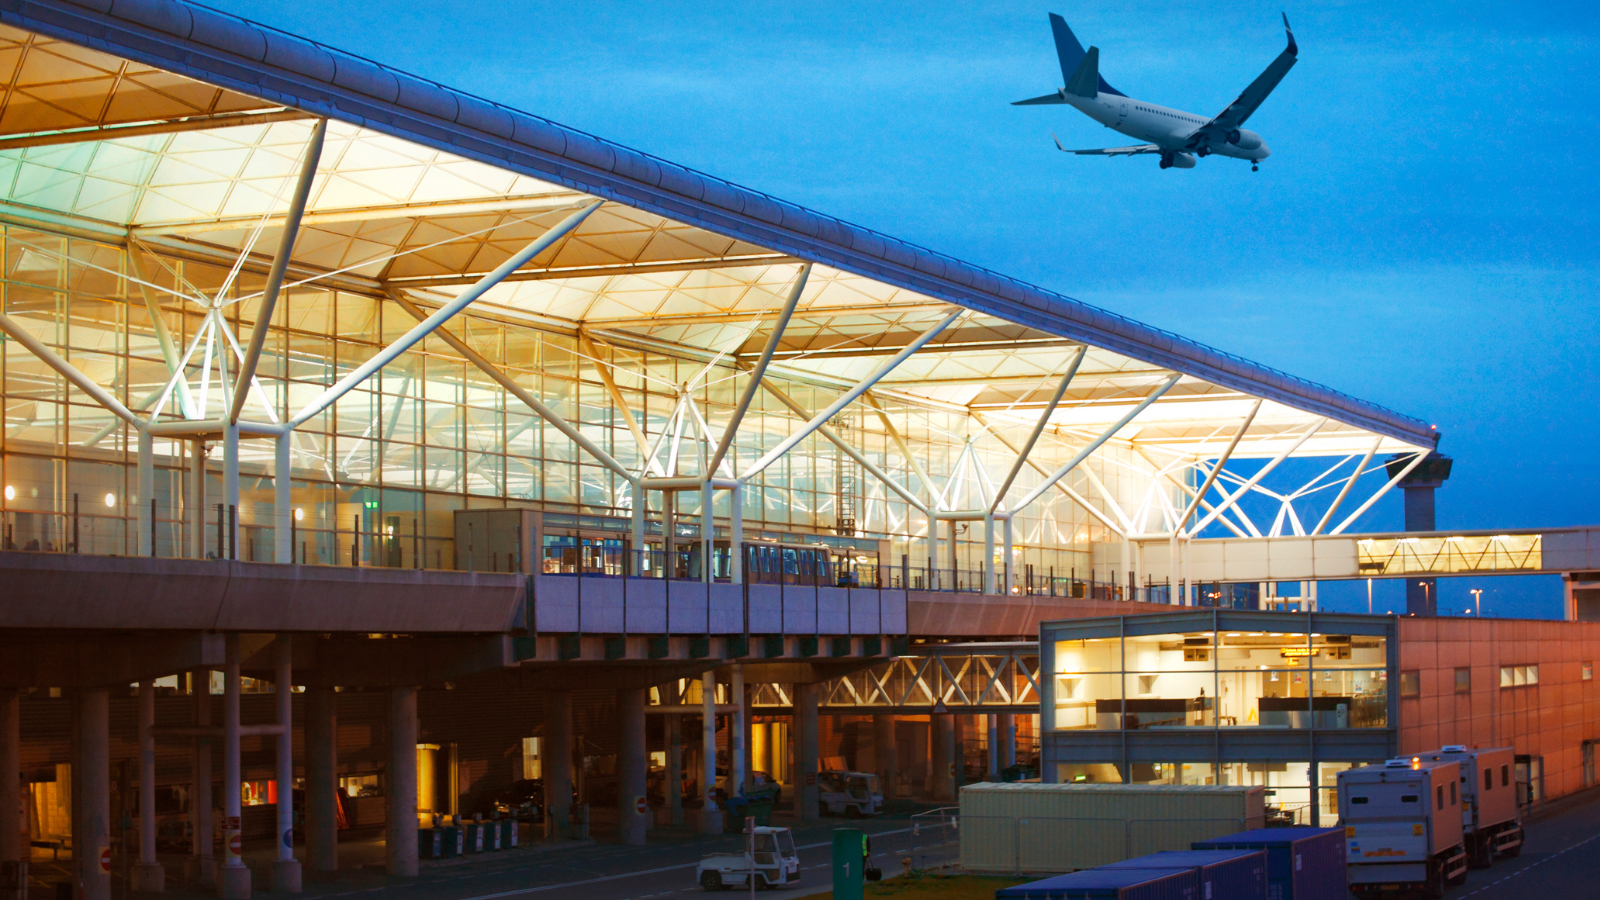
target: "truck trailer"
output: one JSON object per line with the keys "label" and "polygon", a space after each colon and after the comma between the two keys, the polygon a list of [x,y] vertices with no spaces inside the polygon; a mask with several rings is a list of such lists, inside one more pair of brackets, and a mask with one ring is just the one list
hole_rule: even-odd
{"label": "truck trailer", "polygon": [[1459,885],[1467,879],[1467,863],[1460,798],[1460,764],[1454,760],[1436,760],[1415,756],[1342,771],[1338,776],[1338,799],[1345,835],[1349,888],[1358,897],[1377,897],[1393,892],[1419,892],[1427,898],[1442,898],[1447,885]]}
{"label": "truck trailer", "polygon": [[1461,766],[1460,783],[1464,840],[1470,868],[1489,868],[1495,856],[1514,857],[1520,854],[1523,842],[1523,832],[1518,815],[1514,769],[1514,750],[1510,748],[1469,748],[1463,745],[1446,745],[1438,751],[1423,754],[1424,758],[1439,761],[1455,761]]}

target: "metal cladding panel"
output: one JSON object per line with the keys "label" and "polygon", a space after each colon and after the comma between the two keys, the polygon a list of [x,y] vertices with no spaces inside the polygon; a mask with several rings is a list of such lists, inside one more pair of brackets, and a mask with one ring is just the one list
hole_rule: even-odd
{"label": "metal cladding panel", "polygon": [[1184,850],[1159,852],[1111,864],[1107,868],[1159,869],[1193,867],[1198,869],[1200,877],[1200,895],[1203,900],[1266,900],[1266,857],[1264,851],[1253,849],[1220,849],[1216,850]]}
{"label": "metal cladding panel", "polygon": [[723,583],[714,583],[708,586],[711,625],[710,632],[720,634],[738,634],[744,631],[744,601],[743,586]]}
{"label": "metal cladding panel", "polygon": [[880,595],[880,625],[883,634],[894,635],[904,635],[908,633],[907,603],[907,592],[903,590],[881,590]]}
{"label": "metal cladding panel", "polygon": [[778,634],[783,632],[781,586],[752,584],[748,586],[750,627],[751,633],[764,634]]}
{"label": "metal cladding panel", "polygon": [[626,617],[626,632],[634,634],[646,633],[655,634],[664,634],[668,632],[667,597],[667,582],[656,579],[616,579],[624,584],[624,602]]}
{"label": "metal cladding panel", "polygon": [[851,633],[850,624],[850,605],[848,589],[836,587],[817,587],[817,604],[816,631],[821,634],[845,635]]}
{"label": "metal cladding panel", "polygon": [[535,575],[533,623],[530,623],[530,630],[541,632],[569,633],[579,631],[579,612],[577,598],[577,579],[572,577],[545,575]]}
{"label": "metal cladding panel", "polygon": [[819,634],[817,616],[817,589],[813,587],[789,585],[782,585],[780,590],[782,613],[782,634]]}
{"label": "metal cladding panel", "polygon": [[708,586],[701,582],[683,581],[670,581],[668,585],[668,632],[674,634],[706,634],[709,630],[708,607]]}
{"label": "metal cladding panel", "polygon": [[1057,876],[1032,883],[999,889],[995,893],[996,900],[1201,900],[1198,872],[1193,869],[1114,869],[1098,868]]}
{"label": "metal cladding panel", "polygon": [[854,635],[875,635],[884,633],[881,627],[879,613],[883,592],[875,589],[857,588],[848,588],[850,627],[848,633]]}
{"label": "metal cladding panel", "polygon": [[1288,828],[1258,829],[1195,843],[1193,849],[1261,849],[1267,854],[1267,900],[1345,900],[1347,875],[1343,828],[1292,827]]}
{"label": "metal cladding panel", "polygon": [[623,579],[605,578],[581,578],[573,577],[572,581],[579,582],[578,600],[580,605],[580,631],[612,634],[621,633],[626,630],[624,626]]}

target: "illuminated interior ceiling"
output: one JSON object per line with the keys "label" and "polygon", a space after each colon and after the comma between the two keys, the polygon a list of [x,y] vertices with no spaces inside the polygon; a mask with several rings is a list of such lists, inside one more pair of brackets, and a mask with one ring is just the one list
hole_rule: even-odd
{"label": "illuminated interior ceiling", "polygon": [[[315,115],[13,26],[0,26],[0,201],[6,222],[107,238],[122,235],[154,253],[230,265],[242,254],[249,271],[267,270]],[[334,112],[290,270],[291,283],[307,281],[383,297],[398,293],[426,308],[442,304],[594,195],[562,184],[558,166],[547,179],[398,136],[399,125],[376,127]],[[758,356],[802,260],[736,229],[685,223],[633,200],[602,194],[605,204],[572,232],[474,303],[472,311],[536,329],[584,336],[602,345],[746,365]],[[1236,376],[1227,387],[1193,367],[1170,363],[1177,337],[1148,329],[1148,352],[1091,345],[1050,421],[1053,437],[1070,445],[1095,436],[1177,373],[1180,380],[1116,438],[1171,456],[1216,457],[1260,398],[1261,406],[1235,457],[1272,457],[1321,424],[1296,452],[1307,456],[1397,452],[1432,446],[1436,436],[1422,423],[1231,358]],[[1085,341],[1065,328],[1046,328],[974,306],[877,385],[879,403],[965,412],[1001,428],[1027,431]],[[773,373],[843,389],[866,375],[958,306],[890,279],[818,260],[774,359]]]}

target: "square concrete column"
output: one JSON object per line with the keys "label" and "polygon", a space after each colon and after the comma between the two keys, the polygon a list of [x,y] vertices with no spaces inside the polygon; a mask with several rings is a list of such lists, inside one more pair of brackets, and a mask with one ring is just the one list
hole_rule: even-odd
{"label": "square concrete column", "polygon": [[990,781],[999,781],[1000,758],[999,753],[1000,746],[998,717],[994,714],[985,715],[987,727],[987,760],[986,774]]}
{"label": "square concrete column", "polygon": [[682,723],[681,716],[677,714],[667,714],[665,718],[666,764],[665,769],[665,786],[671,824],[675,827],[682,827],[685,823],[683,807],[682,786],[683,765],[682,754]]}
{"label": "square concrete column", "polygon": [[[190,813],[193,842],[192,850],[196,885],[202,887],[213,887],[216,883],[216,862],[214,846],[212,740],[207,737],[196,737],[193,742],[192,761],[193,791]],[[194,725],[202,727],[211,725],[211,670],[203,668],[191,672],[194,707]]]}
{"label": "square concrete column", "polygon": [[701,781],[702,807],[700,819],[700,832],[707,834],[721,834],[723,830],[723,816],[714,797],[717,785],[716,768],[716,718],[715,705],[717,680],[715,670],[707,670],[702,677],[702,764]]}
{"label": "square concrete column", "polygon": [[0,818],[0,826],[10,822],[11,827],[0,827],[0,864],[23,859],[21,837],[16,824],[20,818],[22,803],[20,784],[20,717],[21,693],[13,689],[0,689]]}
{"label": "square concrete column", "polygon": [[874,715],[873,720],[875,759],[876,765],[874,771],[879,775],[883,792],[886,800],[895,796],[898,771],[898,748],[896,736],[896,718],[891,715]]}
{"label": "square concrete column", "polygon": [[544,728],[542,754],[542,768],[547,829],[546,841],[566,840],[568,836],[573,790],[573,770],[572,694],[566,691],[553,691],[546,694],[544,700]]}
{"label": "square concrete column", "polygon": [[391,876],[416,877],[418,873],[418,802],[417,745],[418,741],[417,690],[413,687],[398,687],[391,690],[390,717],[390,740],[388,765],[389,785],[387,796],[386,853],[387,874]]}
{"label": "square concrete column", "polygon": [[137,734],[139,758],[139,837],[140,859],[131,872],[132,889],[136,891],[149,892],[164,892],[164,870],[156,857],[155,774],[155,742],[153,732],[155,724],[155,686],[153,681],[147,680],[139,684],[139,704]]}
{"label": "square concrete column", "polygon": [[645,714],[646,688],[629,688],[617,691],[618,729],[617,775],[618,779],[618,828],[619,842],[624,845],[644,845],[650,821],[646,784],[648,759],[646,749]]}
{"label": "square concrete column", "polygon": [[279,633],[275,640],[275,695],[278,722],[282,730],[276,739],[276,779],[278,788],[276,810],[277,855],[272,870],[272,889],[277,892],[300,893],[302,884],[301,864],[293,854],[293,808],[292,677],[292,639],[288,633]]}
{"label": "square concrete column", "polygon": [[241,788],[240,723],[241,705],[240,652],[237,634],[227,635],[224,675],[223,748],[223,799],[225,820],[222,828],[224,853],[223,865],[217,869],[217,891],[221,900],[248,900],[251,894],[251,874],[239,854],[242,836],[241,821]]}
{"label": "square concrete column", "polygon": [[795,684],[793,694],[795,727],[796,771],[794,780],[797,785],[795,814],[798,822],[805,824],[813,824],[820,820],[818,773],[818,697],[816,684]]}
{"label": "square concrete column", "polygon": [[728,791],[730,795],[743,795],[747,785],[747,753],[748,749],[747,728],[749,717],[748,697],[741,666],[734,665],[731,672],[730,699],[736,706],[736,710],[729,718],[729,770]]}
{"label": "square concrete column", "polygon": [[931,766],[929,780],[930,793],[935,801],[950,801],[954,799],[955,730],[953,717],[948,714],[931,715]]}
{"label": "square concrete column", "polygon": [[111,900],[110,869],[109,693],[104,688],[80,691],[75,698],[75,783],[74,807],[77,815],[73,825],[73,873],[78,889],[76,893],[78,900]]}
{"label": "square concrete column", "polygon": [[1016,740],[1017,732],[1014,713],[1001,713],[996,716],[998,726],[999,748],[999,765],[1002,771],[1006,768],[1016,765]]}
{"label": "square concrete column", "polygon": [[306,858],[312,871],[330,873],[338,870],[337,728],[337,694],[330,685],[308,686],[305,697],[305,771],[306,777],[305,806]]}

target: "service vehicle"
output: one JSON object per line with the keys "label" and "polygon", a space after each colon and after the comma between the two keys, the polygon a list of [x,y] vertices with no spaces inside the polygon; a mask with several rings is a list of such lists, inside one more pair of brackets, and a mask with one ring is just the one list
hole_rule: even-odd
{"label": "service vehicle", "polygon": [[1463,884],[1467,876],[1467,859],[1463,837],[1459,781],[1460,765],[1454,760],[1437,760],[1414,756],[1339,772],[1337,790],[1346,847],[1347,871],[1350,891],[1359,898],[1375,897],[1395,892],[1417,892],[1434,900],[1443,897],[1446,886]]}
{"label": "service vehicle", "polygon": [[707,855],[698,864],[696,872],[698,882],[704,890],[711,891],[734,887],[750,887],[752,877],[757,888],[768,888],[796,884],[800,879],[799,859],[790,829],[785,827],[756,826],[751,835],[752,854],[744,852],[723,853]]}
{"label": "service vehicle", "polygon": [[1427,759],[1457,761],[1461,768],[1460,778],[1464,840],[1470,868],[1489,868],[1495,856],[1512,857],[1520,855],[1524,837],[1517,806],[1513,748],[1469,748],[1464,745],[1446,745],[1438,751],[1422,755]]}
{"label": "service vehicle", "polygon": [[835,770],[818,773],[819,806],[825,814],[855,817],[870,816],[882,813],[884,808],[884,798],[877,774]]}

